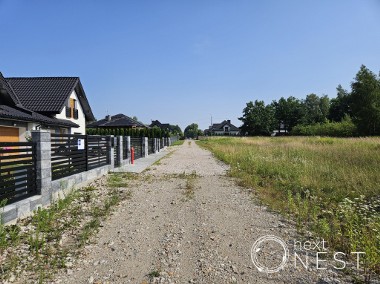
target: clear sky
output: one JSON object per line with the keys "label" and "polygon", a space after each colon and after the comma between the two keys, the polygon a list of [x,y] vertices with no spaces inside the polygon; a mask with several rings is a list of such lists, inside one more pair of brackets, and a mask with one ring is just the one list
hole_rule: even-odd
{"label": "clear sky", "polygon": [[151,119],[157,119],[164,123],[179,124],[182,128],[195,121],[203,129],[209,127],[211,114],[214,123],[227,118],[240,127],[239,117],[248,101],[258,99],[268,103],[283,96],[294,96],[303,99],[308,93],[326,94],[334,98],[336,86],[340,83],[349,90],[350,83],[362,64],[378,74],[380,67],[380,0],[269,0],[264,1],[246,0],[91,0],[57,0],[0,0],[0,71],[6,76],[79,76],[96,117],[100,119],[108,113],[112,114],[123,113],[131,116],[136,115],[143,123],[150,123]]}

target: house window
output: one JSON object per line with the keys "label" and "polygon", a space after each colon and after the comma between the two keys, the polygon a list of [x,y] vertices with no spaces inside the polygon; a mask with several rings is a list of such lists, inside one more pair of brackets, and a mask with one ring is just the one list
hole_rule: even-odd
{"label": "house window", "polygon": [[70,98],[66,107],[66,116],[67,118],[71,118],[78,119],[78,114],[77,101],[75,99],[71,98]]}
{"label": "house window", "polygon": [[224,129],[225,132],[228,132],[229,130],[228,126],[225,126]]}

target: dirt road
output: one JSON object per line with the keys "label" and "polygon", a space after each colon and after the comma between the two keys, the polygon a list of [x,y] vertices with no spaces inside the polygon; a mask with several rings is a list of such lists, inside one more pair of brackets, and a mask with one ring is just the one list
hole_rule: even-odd
{"label": "dirt road", "polygon": [[[319,275],[315,269],[305,270],[301,265],[294,269],[289,261],[284,270],[272,274],[260,273],[251,260],[251,248],[256,239],[264,235],[275,235],[289,241],[296,236],[295,231],[282,217],[269,211],[254,200],[247,190],[240,187],[230,178],[226,176],[227,166],[215,159],[210,152],[202,149],[192,141],[186,141],[182,146],[174,147],[171,154],[142,174],[137,185],[130,187],[132,198],[123,202],[105,223],[96,237],[96,243],[85,248],[84,255],[67,274],[58,275],[56,283],[344,283],[344,281],[335,279],[335,272],[323,270]],[[278,263],[280,256],[273,254],[273,261]]]}

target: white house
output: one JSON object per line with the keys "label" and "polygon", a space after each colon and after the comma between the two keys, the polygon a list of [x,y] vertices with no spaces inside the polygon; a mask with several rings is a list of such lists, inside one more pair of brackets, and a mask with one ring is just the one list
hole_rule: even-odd
{"label": "white house", "polygon": [[238,128],[232,124],[230,120],[224,120],[223,122],[214,124],[208,128],[205,132],[208,135],[227,135],[234,136],[239,135],[240,131],[239,128]]}
{"label": "white house", "polygon": [[20,77],[4,78],[0,72],[0,142],[10,142],[25,141],[29,135],[30,130],[43,129],[50,130],[52,133],[85,134],[87,122],[91,122],[95,120],[90,106],[80,81],[79,77]]}

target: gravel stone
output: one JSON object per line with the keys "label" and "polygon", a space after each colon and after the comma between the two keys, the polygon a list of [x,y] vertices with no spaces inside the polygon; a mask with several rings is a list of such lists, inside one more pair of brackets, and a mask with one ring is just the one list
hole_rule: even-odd
{"label": "gravel stone", "polygon": [[[200,148],[194,141],[190,140],[181,145],[167,148],[172,153],[140,175],[140,181],[127,187],[132,193],[131,198],[122,202],[102,225],[96,237],[96,243],[88,246],[73,264],[71,276],[64,273],[57,275],[57,283],[218,283],[349,283],[341,274],[328,270],[318,271],[314,269],[310,271],[290,267],[291,263],[278,273],[266,274],[258,271],[251,261],[251,249],[254,242],[261,236],[270,234],[278,236],[287,241],[297,239],[296,229],[281,216],[269,211],[252,197],[253,190],[244,189],[236,184],[235,180],[227,176],[228,166],[214,158],[210,152]],[[191,189],[193,193],[191,199],[186,192],[190,173],[194,174]]]}

